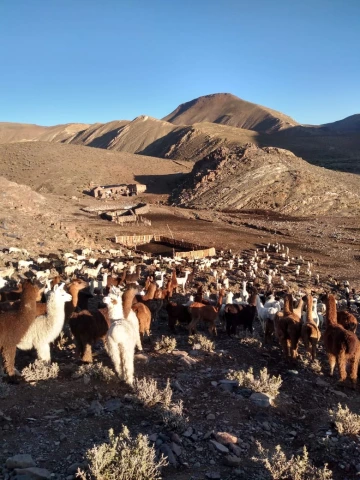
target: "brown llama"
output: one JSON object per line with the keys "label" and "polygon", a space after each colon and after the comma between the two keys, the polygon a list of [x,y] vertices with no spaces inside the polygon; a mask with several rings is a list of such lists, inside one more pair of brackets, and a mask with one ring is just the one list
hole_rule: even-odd
{"label": "brown llama", "polygon": [[283,350],[285,357],[295,359],[297,355],[298,344],[301,334],[301,321],[299,316],[294,312],[293,305],[293,299],[291,294],[287,294],[285,298],[283,316],[277,314],[275,318],[275,333]]}
{"label": "brown llama", "polygon": [[88,286],[87,282],[81,279],[73,279],[70,283],[67,288],[67,292],[72,296],[72,300],[65,303],[65,324],[69,323],[70,318],[75,311],[78,305],[79,292]]}
{"label": "brown llama", "polygon": [[175,302],[170,301],[166,306],[166,310],[168,314],[168,324],[170,331],[174,333],[176,332],[175,327],[177,322],[187,324],[191,323],[191,316],[187,305],[179,304]]}
{"label": "brown llama", "polygon": [[31,325],[35,321],[36,315],[36,303],[41,297],[41,293],[39,287],[30,281],[25,281],[22,287],[22,292],[20,302],[19,310],[5,312],[0,314],[0,353],[2,358],[5,371],[9,377],[9,381],[15,383],[16,381],[14,365],[17,345],[19,344]]}
{"label": "brown llama", "polygon": [[198,322],[201,321],[209,325],[209,332],[213,335],[217,335],[216,322],[225,292],[222,288],[219,293],[219,297],[216,306],[210,305],[204,305],[203,303],[195,302],[190,305],[189,309],[191,316],[191,321],[189,327],[189,334],[196,333],[196,327]]}
{"label": "brown llama", "polygon": [[149,308],[144,304],[140,302],[138,302],[132,305],[132,309],[136,314],[137,317],[139,321],[139,329],[141,340],[142,342],[145,335],[146,334],[148,338],[150,336],[151,314],[151,312]]}
{"label": "brown llama", "polygon": [[356,317],[352,314],[346,310],[342,310],[337,312],[337,322],[338,324],[343,326],[345,329],[350,331],[351,332],[356,333],[358,323]]}
{"label": "brown llama", "polygon": [[313,362],[316,357],[316,347],[317,343],[320,339],[321,334],[319,329],[313,319],[313,314],[312,310],[313,306],[313,298],[310,294],[306,296],[306,303],[307,307],[306,316],[306,323],[302,325],[301,330],[301,336],[305,346],[306,350],[311,354]]}
{"label": "brown llama", "polygon": [[326,300],[326,327],[323,336],[324,343],[327,354],[330,367],[330,376],[333,376],[335,365],[338,364],[339,373],[341,382],[345,381],[347,377],[346,367],[348,363],[350,367],[350,378],[355,389],[357,378],[360,355],[360,344],[356,334],[347,330],[342,326],[337,323],[336,301],[334,295],[327,295]]}

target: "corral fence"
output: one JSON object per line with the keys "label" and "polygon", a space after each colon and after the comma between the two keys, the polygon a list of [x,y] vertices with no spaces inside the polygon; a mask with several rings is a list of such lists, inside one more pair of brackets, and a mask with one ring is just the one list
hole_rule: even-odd
{"label": "corral fence", "polygon": [[115,236],[115,243],[118,243],[128,247],[135,247],[139,245],[142,245],[153,242],[165,243],[174,247],[176,257],[197,259],[209,256],[214,256],[216,252],[214,247],[201,246],[201,245],[160,235],[151,234],[149,235],[145,235]]}

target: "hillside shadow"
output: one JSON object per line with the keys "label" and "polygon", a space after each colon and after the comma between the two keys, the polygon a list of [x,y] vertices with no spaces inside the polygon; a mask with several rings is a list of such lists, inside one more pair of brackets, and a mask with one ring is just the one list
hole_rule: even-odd
{"label": "hillside shadow", "polygon": [[186,178],[187,173],[173,173],[175,174],[159,175],[135,175],[134,177],[135,181],[146,185],[147,188],[146,193],[157,194],[170,194],[175,187]]}
{"label": "hillside shadow", "polygon": [[135,153],[142,155],[159,157],[166,158],[165,156],[168,152],[171,147],[176,145],[185,134],[189,127],[188,127],[175,131],[173,131],[156,140],[140,151],[138,151]]}

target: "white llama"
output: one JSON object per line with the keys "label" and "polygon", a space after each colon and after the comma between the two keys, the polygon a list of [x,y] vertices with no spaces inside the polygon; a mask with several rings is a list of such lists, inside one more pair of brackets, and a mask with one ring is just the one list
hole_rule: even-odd
{"label": "white llama", "polygon": [[103,301],[108,305],[108,310],[109,318],[112,323],[107,333],[107,351],[114,365],[115,370],[121,380],[132,386],[134,375],[134,355],[135,347],[142,351],[141,341],[139,331],[139,322],[135,312],[131,310],[127,318],[124,318],[122,303],[122,293],[117,293],[114,289]]}
{"label": "white llama", "polygon": [[50,347],[50,343],[54,341],[59,335],[63,327],[65,319],[65,302],[68,302],[72,300],[72,296],[64,291],[64,284],[59,285],[55,285],[53,290],[47,293],[47,311],[46,315],[37,316],[25,335],[16,347],[22,350],[28,350],[35,348],[39,359],[46,362],[51,362]]}

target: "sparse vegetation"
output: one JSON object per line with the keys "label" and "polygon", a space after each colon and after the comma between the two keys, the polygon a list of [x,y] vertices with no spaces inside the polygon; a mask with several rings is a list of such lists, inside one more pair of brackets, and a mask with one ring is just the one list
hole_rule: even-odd
{"label": "sparse vegetation", "polygon": [[109,382],[115,378],[115,373],[108,367],[103,365],[102,362],[91,364],[85,364],[80,366],[74,374],[73,372],[72,378],[79,378],[87,376],[91,378],[99,379],[106,382]]}
{"label": "sparse vegetation", "polygon": [[360,415],[351,412],[347,406],[344,407],[339,403],[336,410],[329,410],[329,414],[334,421],[336,428],[340,435],[358,435],[360,432]]}
{"label": "sparse vegetation", "polygon": [[274,453],[270,454],[268,450],[264,449],[262,445],[257,441],[259,456],[253,458],[254,461],[262,463],[268,473],[268,478],[272,480],[333,480],[332,472],[327,467],[326,463],[323,468],[317,468],[311,463],[306,446],[303,447],[303,452],[302,456],[296,456],[292,455],[290,459],[287,459],[286,455],[278,444],[275,449]]}
{"label": "sparse vegetation", "polygon": [[53,378],[57,378],[59,371],[59,367],[57,363],[53,363],[49,364],[38,359],[35,362],[24,368],[21,373],[23,378],[28,382],[34,382],[52,379]]}
{"label": "sparse vegetation", "polygon": [[162,416],[163,421],[166,426],[171,429],[175,430],[184,431],[188,423],[188,418],[184,416],[183,411],[183,403],[181,399],[180,401],[174,404],[168,408],[163,409]]}
{"label": "sparse vegetation", "polygon": [[155,343],[154,349],[157,351],[165,353],[170,353],[176,348],[177,344],[176,340],[174,337],[166,336],[162,336],[160,340]]}
{"label": "sparse vegetation", "polygon": [[163,455],[157,461],[155,448],[149,444],[148,438],[144,435],[140,434],[135,438],[132,437],[127,427],[123,426],[122,432],[116,437],[112,429],[109,432],[109,442],[94,447],[86,452],[86,457],[89,465],[87,473],[82,471],[78,472],[77,477],[84,480],[161,480],[161,474],[160,469],[168,464]]}
{"label": "sparse vegetation", "polygon": [[265,366],[259,373],[259,377],[254,376],[253,368],[249,368],[247,372],[243,370],[235,371],[231,371],[227,374],[227,378],[231,380],[237,380],[240,386],[254,390],[256,392],[264,393],[269,395],[274,398],[279,394],[279,390],[282,384],[282,380],[280,375],[276,377],[269,374]]}
{"label": "sparse vegetation", "polygon": [[166,386],[163,390],[159,388],[157,383],[153,378],[147,379],[145,376],[143,379],[134,379],[134,390],[137,397],[144,405],[148,406],[152,406],[160,404],[166,408],[170,408],[172,397],[172,391],[170,385],[170,381],[168,378]]}
{"label": "sparse vegetation", "polygon": [[198,349],[208,352],[210,352],[214,351],[215,347],[215,343],[205,336],[197,333],[197,334],[193,335],[189,337],[189,343],[195,347],[196,345]]}

